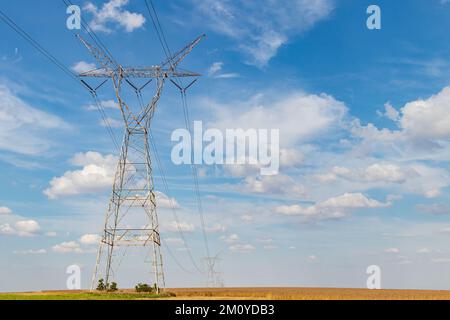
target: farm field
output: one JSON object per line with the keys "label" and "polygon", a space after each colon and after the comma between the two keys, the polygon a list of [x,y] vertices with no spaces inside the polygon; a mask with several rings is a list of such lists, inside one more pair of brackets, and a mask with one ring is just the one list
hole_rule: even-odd
{"label": "farm field", "polygon": [[131,290],[125,290],[114,293],[93,293],[86,291],[55,291],[20,293],[10,293],[0,294],[0,300],[137,300],[160,299],[189,300],[269,300],[450,300],[450,291],[406,290],[378,290],[356,289],[320,288],[222,288],[218,289],[204,288],[185,288],[183,289],[168,289],[167,291],[175,294],[177,296],[173,297],[165,295],[138,294]]}

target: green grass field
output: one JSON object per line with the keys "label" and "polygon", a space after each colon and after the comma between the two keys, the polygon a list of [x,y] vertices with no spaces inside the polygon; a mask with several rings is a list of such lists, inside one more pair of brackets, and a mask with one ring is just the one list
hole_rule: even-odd
{"label": "green grass field", "polygon": [[167,298],[167,295],[146,294],[120,293],[92,293],[86,292],[84,293],[16,293],[0,294],[0,300],[139,300],[152,299]]}

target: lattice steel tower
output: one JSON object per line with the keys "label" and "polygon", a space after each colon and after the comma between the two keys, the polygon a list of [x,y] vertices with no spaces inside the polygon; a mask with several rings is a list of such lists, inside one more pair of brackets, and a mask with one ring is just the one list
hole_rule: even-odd
{"label": "lattice steel tower", "polygon": [[[99,65],[98,69],[78,74],[82,78],[90,77],[106,79],[95,89],[82,79],[82,81],[96,98],[96,90],[109,79],[112,81],[116,99],[124,121],[125,131],[119,159],[112,189],[112,193],[107,212],[91,286],[92,291],[98,279],[103,279],[106,284],[113,281],[115,277],[115,251],[121,247],[151,247],[153,282],[160,288],[164,288],[165,284],[158,217],[156,211],[157,205],[152,174],[152,167],[149,144],[150,124],[161,96],[166,81],[178,82],[180,78],[201,76],[200,74],[179,70],[178,66],[202,39],[204,35],[200,36],[177,53],[158,66],[144,67],[124,67],[116,62],[108,52],[88,42],[77,34],[78,38],[94,57]],[[144,104],[142,91],[152,80],[156,80],[156,92],[148,104]],[[124,86],[129,87],[136,95],[137,104],[133,106],[129,104],[130,98],[123,91]],[[148,79],[144,85],[140,86],[135,83],[139,79]]]}

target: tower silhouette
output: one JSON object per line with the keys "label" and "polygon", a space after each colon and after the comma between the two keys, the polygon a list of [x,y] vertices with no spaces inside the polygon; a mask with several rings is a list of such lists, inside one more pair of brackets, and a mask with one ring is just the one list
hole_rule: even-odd
{"label": "tower silhouette", "polygon": [[[149,141],[151,121],[154,115],[165,84],[167,80],[174,82],[181,78],[201,76],[199,74],[178,69],[179,65],[194,48],[203,39],[204,35],[197,38],[181,50],[159,65],[148,67],[125,67],[117,63],[109,53],[94,45],[77,34],[78,38],[96,60],[99,68],[79,74],[82,82],[98,102],[96,90],[109,80],[112,81],[114,92],[124,123],[124,136],[113,184],[111,197],[107,211],[91,285],[92,291],[97,281],[103,279],[107,285],[115,280],[117,263],[115,252],[122,247],[149,247],[151,251],[153,282],[159,289],[165,288],[165,284],[161,244],[160,229],[157,212],[157,202],[154,185]],[[144,103],[143,93],[154,79],[156,83],[156,91],[150,102]],[[83,78],[103,78],[103,82],[95,88],[87,83]],[[125,93],[125,87],[135,94],[137,103],[133,106],[128,102],[132,100],[129,94]],[[147,82],[138,84],[139,80]]]}

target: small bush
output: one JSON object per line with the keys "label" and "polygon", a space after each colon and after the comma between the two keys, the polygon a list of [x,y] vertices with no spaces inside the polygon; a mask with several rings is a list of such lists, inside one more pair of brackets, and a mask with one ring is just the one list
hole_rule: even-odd
{"label": "small bush", "polygon": [[118,287],[116,282],[112,282],[112,283],[107,285],[107,291],[109,292],[113,292],[118,291]]}
{"label": "small bush", "polygon": [[156,291],[151,287],[147,284],[140,283],[135,286],[135,288],[136,292],[141,293],[155,293]]}
{"label": "small bush", "polygon": [[98,282],[97,291],[102,291],[113,292],[118,291],[118,287],[116,282],[108,283],[105,284],[104,279],[100,279]]}
{"label": "small bush", "polygon": [[106,290],[106,286],[104,282],[104,279],[99,279],[97,289],[97,291],[104,291]]}

